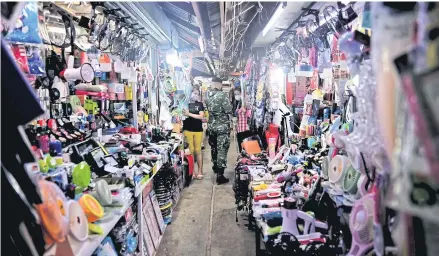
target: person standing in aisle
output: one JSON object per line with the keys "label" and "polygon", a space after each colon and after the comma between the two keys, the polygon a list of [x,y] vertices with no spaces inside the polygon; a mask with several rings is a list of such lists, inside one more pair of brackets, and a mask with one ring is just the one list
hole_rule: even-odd
{"label": "person standing in aisle", "polygon": [[207,131],[209,136],[208,141],[211,148],[211,156],[213,164],[213,170],[217,175],[217,184],[223,184],[230,181],[224,175],[224,171],[227,166],[227,155],[230,144],[230,117],[232,114],[232,106],[226,93],[222,91],[222,84],[221,80],[217,78],[212,78],[211,90],[207,93],[206,106],[209,113],[209,117]]}
{"label": "person standing in aisle", "polygon": [[194,172],[194,178],[201,179],[203,178],[202,151],[201,153],[203,134],[202,121],[204,117],[204,107],[201,101],[200,93],[199,88],[193,86],[192,92],[190,98],[190,102],[184,114],[188,117],[183,121],[183,127],[185,139],[188,143],[191,154],[195,156],[198,167],[198,172],[196,175]]}

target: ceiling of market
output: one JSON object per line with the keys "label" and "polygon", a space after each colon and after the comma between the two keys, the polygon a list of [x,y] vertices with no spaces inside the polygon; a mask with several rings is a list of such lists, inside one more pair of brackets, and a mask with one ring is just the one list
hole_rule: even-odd
{"label": "ceiling of market", "polygon": [[[121,15],[130,16],[133,23],[137,23],[147,31],[152,42],[164,49],[170,49],[171,45],[181,51],[194,51],[193,68],[193,76],[199,76],[226,75],[230,72],[239,71],[253,49],[268,47],[282,35],[282,30],[288,29],[294,21],[303,14],[302,8],[314,4],[314,2],[256,2],[250,1],[228,2],[128,2],[116,1],[118,2],[106,2],[105,6],[112,9],[120,8]],[[77,16],[90,16],[91,4],[84,2],[79,2],[75,4],[69,4],[65,2],[55,2]],[[262,37],[262,31],[280,4],[285,4],[285,9],[266,35]]]}
{"label": "ceiling of market", "polygon": [[256,40],[253,45],[253,47],[257,47],[266,46],[271,44],[284,32],[280,29],[287,29],[295,19],[297,19],[303,12],[301,8],[305,8],[309,6],[310,2],[301,2],[291,1],[287,2],[284,10],[277,21],[264,37],[260,32]]}

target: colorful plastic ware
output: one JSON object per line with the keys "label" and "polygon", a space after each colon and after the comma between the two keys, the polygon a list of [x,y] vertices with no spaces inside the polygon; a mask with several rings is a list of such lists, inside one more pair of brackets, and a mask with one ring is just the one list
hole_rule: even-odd
{"label": "colorful plastic ware", "polygon": [[89,222],[94,222],[103,217],[104,215],[104,210],[98,201],[92,196],[88,194],[84,194],[79,200],[79,203],[81,207],[84,211],[87,218]]}
{"label": "colorful plastic ware", "polygon": [[38,180],[41,198],[43,203],[36,205],[36,209],[40,216],[42,225],[44,228],[44,237],[46,244],[50,244],[63,242],[68,232],[69,225],[66,210],[66,198],[62,191],[55,183],[44,180]]}

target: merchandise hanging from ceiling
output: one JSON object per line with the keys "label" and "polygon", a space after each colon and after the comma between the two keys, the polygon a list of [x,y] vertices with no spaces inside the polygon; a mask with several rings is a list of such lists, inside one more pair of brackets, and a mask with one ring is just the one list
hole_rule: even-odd
{"label": "merchandise hanging from ceiling", "polygon": [[[8,211],[7,218],[14,221],[5,229],[9,250],[24,255],[151,255],[156,252],[167,225],[172,222],[172,212],[180,198],[183,187],[191,182],[192,170],[186,167],[193,164],[193,156],[184,154],[183,137],[179,131],[173,133],[172,118],[159,109],[158,105],[167,106],[161,97],[166,88],[156,65],[160,51],[150,33],[155,32],[149,25],[145,28],[126,13],[128,3],[119,7],[100,2],[61,3],[33,2],[2,5],[2,64],[10,63],[7,74],[2,71],[2,89],[10,99],[4,107],[20,103],[15,113],[24,119],[15,124],[13,116],[5,128],[13,142],[8,160],[2,159],[2,176],[7,184],[4,196],[16,201],[7,203],[18,207]],[[171,67],[172,90],[178,95],[188,95],[192,65],[192,55],[175,53],[176,57]],[[178,101],[177,107],[182,108],[185,102]]]}
{"label": "merchandise hanging from ceiling", "polygon": [[346,2],[82,2],[56,2],[2,3],[2,107],[7,110],[3,134],[11,141],[2,159],[2,196],[11,207],[5,212],[7,249],[22,255],[155,255],[168,225],[176,218],[173,213],[184,187],[190,185],[194,172],[194,158],[180,134],[192,91],[200,89],[203,100],[213,76],[223,80],[223,91],[228,92],[233,111],[230,138],[235,139],[238,153],[233,180],[237,223],[239,211],[246,213],[249,229],[255,231],[256,255],[437,255],[439,165],[438,46],[439,9],[436,3]]}
{"label": "merchandise hanging from ceiling", "polygon": [[[270,45],[266,54],[252,53],[242,66],[241,87],[243,92],[242,107],[236,111],[236,138],[240,153],[235,169],[234,191],[238,210],[248,214],[248,228],[255,231],[257,255],[413,255],[423,252],[431,256],[437,248],[434,231],[438,224],[435,200],[437,153],[433,142],[438,129],[425,120],[435,119],[433,96],[428,99],[427,92],[437,95],[438,90],[426,89],[438,77],[437,56],[428,55],[437,50],[437,41],[431,37],[437,27],[437,4],[413,3],[402,6],[390,3],[338,3],[312,3],[310,7],[302,9],[302,14]],[[423,237],[422,242],[413,237]]]}

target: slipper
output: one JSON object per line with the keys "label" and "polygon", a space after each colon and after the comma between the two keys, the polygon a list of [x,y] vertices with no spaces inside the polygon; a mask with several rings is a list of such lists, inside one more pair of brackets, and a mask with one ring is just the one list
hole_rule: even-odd
{"label": "slipper", "polygon": [[199,180],[202,180],[203,178],[203,174],[202,176],[201,174],[197,176],[198,181]]}

